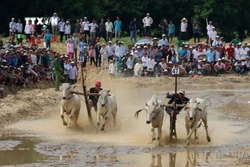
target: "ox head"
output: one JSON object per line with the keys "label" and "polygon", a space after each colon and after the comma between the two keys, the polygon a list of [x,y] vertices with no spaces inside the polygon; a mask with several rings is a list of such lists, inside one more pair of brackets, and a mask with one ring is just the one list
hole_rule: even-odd
{"label": "ox head", "polygon": [[100,93],[99,99],[99,103],[100,102],[102,107],[104,107],[106,104],[107,103],[110,90],[106,91],[107,90],[102,90],[98,93]]}
{"label": "ox head", "polygon": [[197,111],[201,111],[201,109],[197,106],[199,106],[199,102],[195,101],[197,100],[193,98],[191,99],[190,100],[188,104],[187,102],[187,106],[184,107],[184,109],[187,113],[187,116],[190,121],[193,121],[196,115]]}
{"label": "ox head", "polygon": [[68,83],[63,83],[62,85],[63,97],[64,101],[70,93],[71,90],[75,88],[75,86],[72,86]]}
{"label": "ox head", "polygon": [[150,124],[153,118],[158,114],[157,111],[157,107],[159,107],[159,101],[158,103],[157,97],[155,97],[153,96],[151,100],[147,103],[146,104],[147,112],[147,116],[146,123],[149,124]]}

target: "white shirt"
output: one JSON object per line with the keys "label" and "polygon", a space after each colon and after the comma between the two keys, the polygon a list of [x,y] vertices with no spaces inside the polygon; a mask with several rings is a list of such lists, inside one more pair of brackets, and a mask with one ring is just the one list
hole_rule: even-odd
{"label": "white shirt", "polygon": [[250,66],[250,61],[245,61],[245,64],[248,69]]}
{"label": "white shirt", "polygon": [[57,17],[53,17],[55,16],[51,17],[51,25],[53,26],[57,26],[59,21],[59,18]]}
{"label": "white shirt", "polygon": [[181,27],[180,31],[182,32],[186,32],[187,30],[187,25],[188,27],[187,22],[183,23],[185,22],[181,22]]}
{"label": "white shirt", "polygon": [[166,45],[164,46],[168,45],[168,40],[166,39],[161,39],[159,43],[161,45]]}
{"label": "white shirt", "polygon": [[74,67],[70,66],[69,69],[68,73],[69,71],[69,79],[76,80],[77,76],[77,70],[76,66],[72,66]]}
{"label": "white shirt", "polygon": [[112,32],[113,30],[113,23],[111,22],[108,23],[107,21],[105,24],[106,31],[108,32]]}
{"label": "white shirt", "polygon": [[207,35],[211,36],[210,35],[211,31],[212,33],[213,25],[207,25]]}
{"label": "white shirt", "polygon": [[154,59],[148,59],[147,62],[147,71],[153,71],[154,69],[154,67],[156,63]]}
{"label": "white shirt", "polygon": [[143,56],[142,59],[142,61],[143,67],[147,67],[147,65],[148,57],[146,56],[147,57]]}
{"label": "white shirt", "polygon": [[64,75],[68,75],[69,74],[69,70],[68,72],[70,65],[71,64],[65,63],[64,64]]}
{"label": "white shirt", "polygon": [[100,50],[100,54],[102,58],[102,60],[107,58],[107,48],[105,46],[103,49],[103,46]]}
{"label": "white shirt", "polygon": [[240,51],[240,55],[242,60],[245,60],[247,56],[247,52],[248,52],[246,48],[244,49],[245,48],[241,48]]}
{"label": "white shirt", "polygon": [[139,63],[137,62],[134,67],[134,70],[135,76],[139,76],[139,72],[142,72],[143,68],[143,67],[142,63]]}
{"label": "white shirt", "polygon": [[33,65],[37,65],[37,56],[35,54],[31,54],[31,60],[33,64]]}
{"label": "white shirt", "polygon": [[109,45],[106,47],[107,49],[108,56],[110,56],[114,55],[114,46],[110,45]]}
{"label": "white shirt", "polygon": [[221,62],[220,65],[218,61],[215,65],[219,68],[217,69],[223,69],[224,67],[224,63]]}
{"label": "white shirt", "polygon": [[30,24],[29,26],[29,24],[25,26],[25,34],[31,34],[34,29],[32,25]]}
{"label": "white shirt", "polygon": [[59,26],[58,24],[59,30],[60,32],[64,32],[65,30],[65,22],[59,22]]}
{"label": "white shirt", "polygon": [[23,29],[23,24],[22,23],[18,23],[17,22],[16,27],[17,32],[22,33]]}
{"label": "white shirt", "polygon": [[240,52],[241,48],[235,48],[235,53],[234,51],[235,55],[235,59],[237,60],[240,60],[241,59]]}
{"label": "white shirt", "polygon": [[167,69],[167,65],[166,62],[162,63],[164,62],[160,62],[159,64],[163,70]]}
{"label": "white shirt", "polygon": [[215,31],[211,31],[210,36],[209,36],[211,40],[215,40],[216,36],[217,36],[217,32]]}
{"label": "white shirt", "polygon": [[220,57],[220,52],[216,50],[215,53],[215,61],[219,61],[218,60]]}
{"label": "white shirt", "polygon": [[82,25],[84,31],[89,31],[89,21],[85,21],[87,22],[83,22]]}
{"label": "white shirt", "polygon": [[116,45],[115,54],[116,56],[120,58],[121,57],[124,55],[124,51],[123,47],[118,45],[117,47]]}
{"label": "white shirt", "polygon": [[70,24],[65,24],[65,34],[71,34],[71,28]]}
{"label": "white shirt", "polygon": [[90,25],[89,23],[90,28],[90,32],[96,32],[96,28],[99,26],[95,23],[91,23]]}
{"label": "white shirt", "polygon": [[115,74],[116,70],[115,71],[116,67],[115,64],[111,63],[109,65],[109,69],[108,70],[109,74]]}
{"label": "white shirt", "polygon": [[152,22],[153,24],[153,19],[150,17],[144,17],[142,21],[144,25],[144,27],[147,26],[151,26]]}

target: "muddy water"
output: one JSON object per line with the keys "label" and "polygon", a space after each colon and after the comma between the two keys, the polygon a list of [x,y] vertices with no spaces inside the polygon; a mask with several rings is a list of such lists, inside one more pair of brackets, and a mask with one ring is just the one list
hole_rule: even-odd
{"label": "muddy water", "polygon": [[[250,146],[249,137],[248,123],[243,121],[235,121],[235,117],[240,116],[236,109],[235,113],[227,113],[221,112],[221,108],[233,102],[241,103],[247,105],[250,90],[243,87],[236,90],[236,86],[225,86],[224,89],[220,89],[223,85],[201,86],[186,85],[181,88],[185,89],[188,97],[201,97],[207,99],[208,111],[208,119],[209,133],[212,139],[209,144],[206,140],[204,127],[198,129],[199,140],[194,142],[187,149],[185,140],[186,134],[184,123],[184,113],[179,114],[177,120],[177,128],[178,140],[171,143],[167,141],[167,136],[169,129],[169,118],[165,117],[163,131],[165,147],[156,147],[156,143],[150,142],[151,137],[150,128],[145,122],[146,113],[141,113],[138,120],[133,119],[134,112],[143,107],[146,101],[150,99],[151,95],[155,93],[164,104],[168,101],[164,98],[166,90],[155,87],[145,90],[140,89],[128,91],[121,91],[119,87],[112,86],[112,92],[116,95],[119,109],[118,113],[119,117],[119,129],[114,129],[112,125],[107,126],[106,131],[94,135],[95,129],[88,124],[87,116],[83,108],[79,119],[80,129],[66,129],[62,124],[59,114],[59,105],[52,108],[50,117],[45,119],[24,121],[19,122],[4,129],[17,134],[7,139],[4,135],[0,137],[6,144],[10,144],[12,140],[17,142],[12,143],[8,154],[1,150],[1,143],[0,146],[0,155],[5,155],[1,160],[0,165],[12,165],[19,164],[27,167],[27,164],[41,166],[111,166],[169,166],[173,167],[184,166],[226,166],[240,158],[246,159],[248,152],[244,151],[244,154],[238,153],[236,149]],[[12,161],[13,157],[19,157],[19,155],[27,158],[17,158]],[[30,146],[21,146],[26,143]],[[43,141],[36,140],[38,138],[43,139]],[[26,140],[31,138],[36,138],[33,140]],[[92,117],[95,118],[94,112]]]}

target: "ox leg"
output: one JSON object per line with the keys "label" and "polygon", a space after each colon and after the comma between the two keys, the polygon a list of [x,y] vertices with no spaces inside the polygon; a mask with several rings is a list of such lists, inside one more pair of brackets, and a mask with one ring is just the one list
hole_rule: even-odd
{"label": "ox leg", "polygon": [[188,118],[186,118],[185,121],[185,125],[187,133],[187,137],[189,135],[190,131],[190,129],[188,123]]}
{"label": "ox leg", "polygon": [[98,109],[97,114],[97,125],[96,132],[97,134],[99,129],[100,123],[100,111]]}
{"label": "ox leg", "polygon": [[117,113],[113,112],[112,114],[113,118],[113,122],[115,129],[116,127],[116,119]]}
{"label": "ox leg", "polygon": [[107,120],[111,113],[111,109],[109,109],[107,113],[104,117],[104,122],[102,126],[101,131],[104,131]]}
{"label": "ox leg", "polygon": [[61,106],[61,118],[63,122],[63,125],[66,126],[67,126],[67,123],[64,118],[64,110]]}
{"label": "ox leg", "polygon": [[151,128],[152,136],[152,141],[156,140],[155,135],[155,128],[153,127]]}
{"label": "ox leg", "polygon": [[159,127],[158,128],[158,137],[157,138],[159,147],[161,144],[161,138],[162,130],[161,126]]}
{"label": "ox leg", "polygon": [[209,141],[210,143],[211,139],[208,133],[208,130],[207,119],[202,119],[203,122],[205,127],[207,139],[208,143]]}
{"label": "ox leg", "polygon": [[76,117],[75,112],[76,114],[75,109],[72,109],[69,116],[69,121],[68,128],[71,128],[73,122],[74,125],[75,122],[73,121],[77,118],[74,117]]}
{"label": "ox leg", "polygon": [[[194,126],[191,128],[191,132],[188,134],[187,139],[187,145],[191,144],[190,143],[190,139],[193,133],[196,129],[198,127]],[[197,122],[198,121],[194,122],[194,125],[198,124],[197,123]]]}

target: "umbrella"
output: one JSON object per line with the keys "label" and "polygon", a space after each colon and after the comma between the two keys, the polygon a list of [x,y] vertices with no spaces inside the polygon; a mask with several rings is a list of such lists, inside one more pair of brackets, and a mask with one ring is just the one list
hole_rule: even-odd
{"label": "umbrella", "polygon": [[148,39],[140,39],[142,40],[138,40],[135,45],[148,44],[150,44],[152,41]]}

